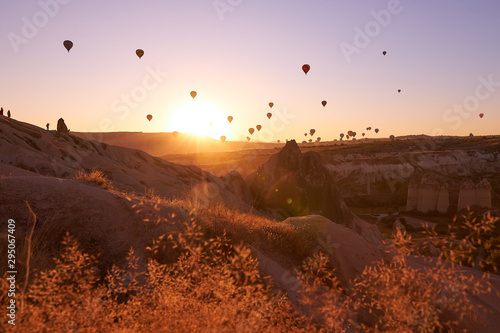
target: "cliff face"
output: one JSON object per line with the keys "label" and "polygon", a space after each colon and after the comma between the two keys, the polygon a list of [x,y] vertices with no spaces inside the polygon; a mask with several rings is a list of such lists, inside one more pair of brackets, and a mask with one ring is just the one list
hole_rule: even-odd
{"label": "cliff face", "polygon": [[319,154],[315,152],[309,152],[302,154],[296,142],[291,139],[280,152],[274,155],[255,172],[247,177],[252,195],[256,200],[258,206],[274,209],[279,209],[289,216],[295,216],[313,214],[319,214],[329,218],[337,223],[341,223],[349,226],[353,215],[344,205],[327,169],[323,165]]}

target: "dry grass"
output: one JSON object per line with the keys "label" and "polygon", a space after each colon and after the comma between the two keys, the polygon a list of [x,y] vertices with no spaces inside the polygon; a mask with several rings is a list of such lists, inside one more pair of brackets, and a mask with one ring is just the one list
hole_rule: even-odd
{"label": "dry grass", "polygon": [[[301,284],[301,312],[283,293],[276,290],[268,279],[262,276],[250,250],[241,243],[248,241],[254,244],[270,242],[274,251],[303,246],[303,256],[310,250],[297,230],[251,214],[242,214],[219,205],[194,209],[183,222],[181,230],[160,236],[148,249],[151,253],[145,272],[139,272],[137,257],[131,249],[124,267],[113,266],[101,280],[96,258],[84,252],[75,237],[68,235],[63,240],[63,249],[54,260],[53,268],[41,271],[32,279],[22,300],[23,312],[17,315],[16,330],[28,332],[195,332],[343,332],[352,330],[370,332],[407,332],[470,331],[472,318],[482,318],[481,309],[474,305],[473,297],[490,292],[489,284],[463,272],[460,265],[437,259],[432,265],[415,268],[407,261],[410,241],[404,234],[396,235],[393,259],[379,262],[363,271],[348,288],[342,288],[335,275],[328,256],[320,252],[311,254],[295,272]],[[6,305],[6,276],[1,279],[0,301]],[[10,331],[14,328],[2,320],[0,331]]]}
{"label": "dry grass", "polygon": [[91,170],[90,172],[82,171],[84,170],[79,170],[76,174],[75,176],[76,180],[91,183],[97,184],[100,187],[106,189],[111,189],[112,187],[110,182],[102,170]]}

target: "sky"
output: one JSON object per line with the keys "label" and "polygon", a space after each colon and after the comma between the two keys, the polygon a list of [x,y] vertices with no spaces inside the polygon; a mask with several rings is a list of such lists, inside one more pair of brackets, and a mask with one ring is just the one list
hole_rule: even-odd
{"label": "sky", "polygon": [[[37,1],[18,0],[0,2],[0,106],[11,111],[13,118],[45,128],[48,122],[52,130],[61,116],[72,131],[99,132],[121,131],[162,132],[178,131],[205,134],[218,138],[223,134],[229,140],[245,140],[249,128],[261,124],[263,129],[251,135],[253,140],[270,141],[290,139],[311,139],[303,135],[314,128],[323,141],[335,139],[350,130],[367,137],[382,137],[417,134],[438,135],[485,135],[500,134],[500,2],[496,0],[423,0],[419,1],[405,0],[302,0],[140,0],[43,0]],[[75,44],[69,53],[63,46],[65,39]],[[302,70],[302,64],[309,64],[311,69],[306,75]],[[144,56],[139,59],[135,49],[144,49]],[[225,117],[231,115],[234,119],[230,124]],[[196,99],[190,96],[191,91],[197,91]]]}

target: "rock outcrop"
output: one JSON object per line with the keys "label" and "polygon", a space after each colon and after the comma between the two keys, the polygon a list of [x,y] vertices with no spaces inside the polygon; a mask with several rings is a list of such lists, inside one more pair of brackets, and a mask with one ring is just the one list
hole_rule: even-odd
{"label": "rock outcrop", "polygon": [[408,211],[413,210],[417,210],[421,212],[426,212],[437,211],[441,213],[446,213],[449,208],[449,189],[447,183],[441,185],[437,178],[431,174],[427,174],[423,175],[418,171],[415,176],[410,181],[408,187],[408,191],[406,209]]}
{"label": "rock outcrop", "polygon": [[328,171],[323,165],[319,154],[315,152],[309,152],[302,154],[295,140],[290,140],[280,152],[274,155],[254,173],[248,176],[247,180],[249,184],[252,195],[255,199],[258,206],[274,209],[278,209],[284,212],[286,216],[296,216],[314,214],[319,214],[329,218],[335,222],[350,226],[352,213],[347,209],[341,206],[342,201]]}
{"label": "rock outcrop", "polygon": [[460,191],[457,209],[459,211],[468,207],[474,205],[485,208],[492,208],[491,199],[491,186],[487,179],[483,178],[477,185],[470,180],[465,180],[461,187]]}
{"label": "rock outcrop", "polygon": [[68,129],[65,123],[63,118],[60,118],[57,123],[57,132],[63,133],[66,134],[68,133]]}

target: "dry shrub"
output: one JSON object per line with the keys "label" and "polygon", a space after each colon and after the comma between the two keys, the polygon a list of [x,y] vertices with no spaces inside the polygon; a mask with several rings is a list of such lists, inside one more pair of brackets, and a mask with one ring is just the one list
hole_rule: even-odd
{"label": "dry shrub", "polygon": [[102,170],[91,170],[90,172],[82,171],[84,170],[79,170],[76,174],[75,176],[76,180],[82,181],[90,183],[94,183],[98,185],[100,187],[105,189],[109,189],[111,188],[111,184]]}

